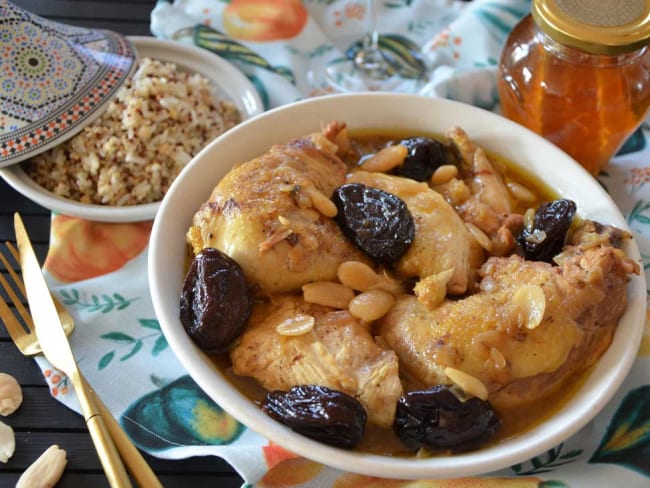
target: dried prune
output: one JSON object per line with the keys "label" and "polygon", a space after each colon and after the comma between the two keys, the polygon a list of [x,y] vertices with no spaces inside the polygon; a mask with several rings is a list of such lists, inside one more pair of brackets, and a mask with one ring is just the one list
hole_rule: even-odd
{"label": "dried prune", "polygon": [[356,446],[364,435],[367,417],[367,413],[359,401],[343,392],[317,385],[298,385],[287,391],[278,390],[270,392],[266,395],[262,408],[268,415],[299,433],[307,437],[332,446],[350,449]]}
{"label": "dried prune", "polygon": [[533,224],[531,229],[524,228],[518,240],[522,247],[525,259],[553,263],[552,258],[560,252],[564,246],[567,234],[576,212],[576,204],[571,200],[563,199],[542,203],[536,211]]}
{"label": "dried prune", "polygon": [[407,177],[419,181],[428,181],[435,170],[442,165],[450,164],[450,154],[447,148],[442,142],[426,137],[411,137],[398,142],[407,148],[408,152],[403,164],[395,168],[393,173],[397,175]]}
{"label": "dried prune", "polygon": [[333,192],[332,200],[336,205],[338,212],[336,218],[344,234],[358,247],[370,257],[387,264],[397,260],[407,251],[413,240],[415,233],[415,227],[413,218],[404,201],[392,193],[358,183],[349,183],[339,187]]}
{"label": "dried prune", "polygon": [[428,389],[408,392],[398,400],[393,429],[403,443],[414,451],[421,447],[425,447],[435,451],[444,450],[459,452],[477,448],[493,436],[500,425],[500,420],[489,403],[474,397],[462,402],[447,385],[438,385]]}
{"label": "dried prune", "polygon": [[244,273],[238,263],[224,253],[214,248],[207,248],[200,251],[193,260],[183,283],[180,300],[180,319],[188,334],[200,348],[208,352],[224,352],[244,330],[253,308],[253,297],[245,279]]}

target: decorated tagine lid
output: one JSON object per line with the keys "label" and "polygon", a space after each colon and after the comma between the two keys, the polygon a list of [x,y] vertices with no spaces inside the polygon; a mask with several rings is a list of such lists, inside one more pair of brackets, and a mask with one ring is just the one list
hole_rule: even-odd
{"label": "decorated tagine lid", "polygon": [[75,27],[47,20],[30,13],[5,0],[0,0],[0,167],[22,161],[70,138],[97,117],[121,85],[127,80],[135,66],[135,50],[124,36],[110,31]]}

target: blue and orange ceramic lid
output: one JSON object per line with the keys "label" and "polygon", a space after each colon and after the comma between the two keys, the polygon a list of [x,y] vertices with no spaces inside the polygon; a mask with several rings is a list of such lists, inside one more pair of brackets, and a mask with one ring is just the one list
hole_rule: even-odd
{"label": "blue and orange ceramic lid", "polygon": [[101,114],[105,106],[129,77],[135,67],[136,51],[124,36],[111,31],[85,28],[57,23],[32,14],[5,0],[0,0],[0,167],[22,161],[72,137]]}

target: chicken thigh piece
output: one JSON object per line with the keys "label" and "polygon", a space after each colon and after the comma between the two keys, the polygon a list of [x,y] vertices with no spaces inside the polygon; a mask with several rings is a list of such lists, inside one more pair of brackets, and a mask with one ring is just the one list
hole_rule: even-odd
{"label": "chicken thigh piece", "polygon": [[494,249],[491,254],[505,255],[511,251],[515,244],[512,230],[520,228],[523,220],[522,216],[513,212],[513,198],[501,174],[496,169],[484,149],[475,145],[464,130],[458,127],[452,127],[447,133],[447,137],[451,146],[460,160],[461,176],[468,186],[470,193],[470,197],[456,209],[464,220],[474,225],[488,236],[492,240]]}
{"label": "chicken thigh piece", "polygon": [[520,256],[492,257],[481,267],[480,292],[461,300],[444,302],[433,311],[428,311],[412,296],[403,296],[386,316],[380,320],[378,333],[397,354],[406,371],[425,385],[450,384],[444,369],[451,367],[464,372],[480,380],[488,389],[490,402],[497,408],[512,408],[538,399],[560,387],[566,379],[593,364],[607,348],[617,324],[626,307],[626,286],[629,273],[638,272],[638,264],[626,258],[621,250],[603,241],[595,231],[582,233],[583,242],[565,249],[560,267],[541,262],[525,261]]}
{"label": "chicken thigh piece", "polygon": [[195,253],[206,247],[214,247],[226,253],[241,266],[248,280],[259,285],[266,294],[298,290],[306,282],[335,279],[338,265],[349,260],[366,261],[365,257],[345,238],[333,218],[337,207],[329,200],[334,189],[345,181],[346,165],[337,155],[337,146],[332,140],[345,126],[341,124],[331,124],[324,131],[280,145],[276,145],[263,155],[237,166],[224,177],[195,215],[187,239]]}
{"label": "chicken thigh piece", "polygon": [[484,259],[483,249],[454,209],[440,194],[429,188],[426,183],[419,183],[407,178],[377,172],[355,171],[348,176],[348,183],[359,183],[386,191],[400,197],[406,204],[413,217],[415,225],[415,238],[407,251],[395,264],[395,270],[405,277],[422,279],[449,271],[449,279],[446,285],[447,294],[461,295],[468,291],[475,281],[477,271]]}
{"label": "chicken thigh piece", "polygon": [[[386,350],[377,345],[367,328],[347,312],[305,302],[300,296],[280,295],[273,298],[271,302],[257,303],[247,329],[230,353],[234,374],[251,377],[268,390],[289,390],[292,386],[314,384],[344,392],[358,399],[367,411],[369,422],[382,427],[391,427],[398,399],[403,392],[398,373],[398,359],[393,351]],[[308,332],[298,335],[284,335],[276,330],[279,325],[303,320],[305,316],[315,318],[314,327]]]}

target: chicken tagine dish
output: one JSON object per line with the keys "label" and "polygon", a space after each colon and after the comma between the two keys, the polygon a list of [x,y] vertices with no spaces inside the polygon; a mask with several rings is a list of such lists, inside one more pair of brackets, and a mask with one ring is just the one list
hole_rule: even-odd
{"label": "chicken tagine dish", "polygon": [[451,127],[443,137],[370,131],[349,131],[344,122],[333,121],[318,132],[270,148],[266,153],[234,167],[216,186],[209,198],[197,211],[188,232],[188,269],[180,296],[181,321],[193,341],[211,356],[233,383],[271,417],[303,435],[333,446],[391,455],[434,455],[472,450],[522,432],[552,413],[569,395],[589,367],[606,351],[625,308],[629,275],[640,273],[639,265],[621,250],[630,233],[580,216],[574,201],[556,198],[549,189],[508,162],[481,149],[460,127]]}

